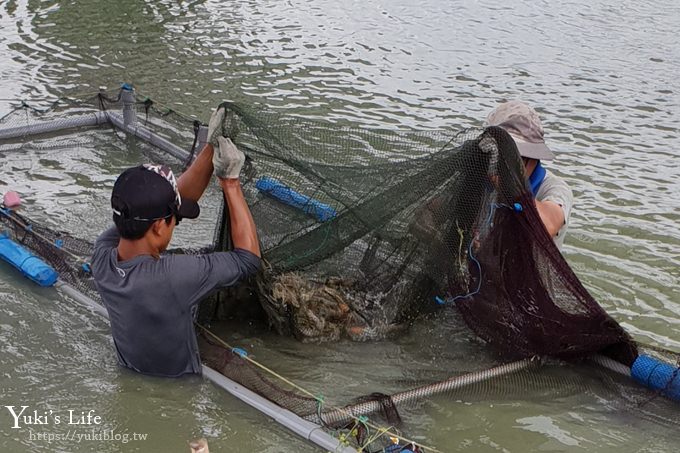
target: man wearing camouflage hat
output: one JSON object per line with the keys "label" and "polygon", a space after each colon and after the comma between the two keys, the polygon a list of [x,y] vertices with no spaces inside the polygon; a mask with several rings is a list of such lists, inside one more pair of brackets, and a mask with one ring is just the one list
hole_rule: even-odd
{"label": "man wearing camouflage hat", "polygon": [[541,161],[554,159],[554,154],[546,145],[544,139],[544,133],[539,116],[533,108],[520,101],[509,101],[500,105],[489,114],[486,122],[486,126],[499,126],[508,132],[514,140],[524,164],[529,186],[533,194],[540,217],[547,231],[553,239],[558,248],[562,248],[569,222],[569,218],[573,201],[573,195],[571,190],[563,179],[543,167]]}

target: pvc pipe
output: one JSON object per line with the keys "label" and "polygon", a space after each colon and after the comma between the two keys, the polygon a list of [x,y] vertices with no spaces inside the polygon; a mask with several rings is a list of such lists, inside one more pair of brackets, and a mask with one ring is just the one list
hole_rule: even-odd
{"label": "pvc pipe", "polygon": [[[125,132],[137,137],[183,161],[188,157],[189,152],[177,146],[171,142],[157,135],[145,127],[136,122],[131,122],[132,117],[137,118],[133,110],[126,110],[125,106],[123,115],[108,111],[102,111],[76,116],[66,119],[32,124],[25,126],[4,129],[0,129],[0,140],[6,140],[59,131],[74,128],[96,126],[109,123]],[[207,141],[207,131],[206,127],[201,127],[197,144],[197,152],[201,150]],[[131,92],[123,90],[123,97]],[[128,123],[126,126],[126,114]]]}
{"label": "pvc pipe", "polygon": [[81,304],[91,309],[100,315],[107,319],[109,318],[107,310],[103,306],[81,292],[74,287],[67,283],[62,280],[58,280],[54,286]]}
{"label": "pvc pipe", "polygon": [[[125,132],[135,136],[181,160],[188,158],[189,152],[175,145],[171,142],[157,135],[145,127],[136,122],[131,123],[126,125],[125,114],[125,109],[123,116],[117,113],[106,111],[95,112],[66,119],[28,125],[14,128],[0,129],[0,140],[5,140],[59,131],[73,128],[95,126],[109,123]],[[207,137],[207,128],[203,135],[204,139],[199,138],[197,151],[201,150]],[[128,111],[127,116],[129,122],[135,111],[131,109],[132,115]],[[130,92],[123,90],[123,96]]]}
{"label": "pvc pipe", "polygon": [[[513,373],[539,365],[541,361],[532,359],[524,359],[488,369],[454,377],[447,380],[394,394],[391,398],[395,405],[400,405],[449,391],[462,388],[473,384]],[[368,401],[359,404],[347,406],[342,409],[330,410],[321,414],[324,422],[330,424],[345,422],[356,416],[369,414],[380,410],[382,405],[377,401]],[[316,419],[318,415],[309,415],[306,419]]]}
{"label": "pvc pipe", "polygon": [[[356,453],[356,449],[341,444],[339,440],[327,433],[318,425],[302,418],[262,397],[209,367],[202,365],[203,376],[210,380],[216,385],[255,409],[270,417],[275,421],[293,432],[327,451],[343,453]],[[92,309],[99,314],[108,319],[108,313],[104,307],[66,282],[59,280],[55,286],[78,302]]]}
{"label": "pvc pipe", "polygon": [[203,375],[212,381],[217,385],[247,404],[273,419],[278,423],[286,427],[295,433],[328,451],[348,453],[352,452],[356,453],[356,450],[350,447],[342,446],[339,441],[322,430],[320,426],[299,417],[293,413],[279,406],[274,404],[216,371],[204,365],[203,366]]}
{"label": "pvc pipe", "polygon": [[128,84],[123,84],[121,88],[121,97],[123,104],[123,115],[124,125],[127,126],[137,123],[136,113],[134,107],[136,101],[134,93],[134,89]]}
{"label": "pvc pipe", "polygon": [[145,127],[137,123],[126,125],[123,117],[119,114],[111,112],[106,112],[109,121],[116,127],[127,133],[137,137],[154,146],[155,146],[177,158],[182,160],[188,158],[189,152],[175,145],[169,141],[157,135]]}
{"label": "pvc pipe", "polygon": [[87,114],[79,115],[66,119],[32,124],[25,126],[4,129],[0,129],[0,140],[5,140],[59,131],[74,128],[94,126],[106,124],[108,120],[105,112],[94,112]]}

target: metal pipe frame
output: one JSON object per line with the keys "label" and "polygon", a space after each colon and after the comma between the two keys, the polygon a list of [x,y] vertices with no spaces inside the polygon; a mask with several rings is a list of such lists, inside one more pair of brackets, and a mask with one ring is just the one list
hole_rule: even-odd
{"label": "metal pipe frame", "polygon": [[[397,406],[439,394],[458,389],[474,384],[530,368],[539,366],[542,361],[535,359],[524,359],[488,369],[453,377],[447,380],[401,392],[391,395],[391,399]],[[324,423],[333,424],[350,421],[351,418],[379,411],[382,407],[378,401],[369,401],[348,406],[344,408],[327,411],[321,414]],[[314,415],[309,417],[311,420],[318,417]]]}

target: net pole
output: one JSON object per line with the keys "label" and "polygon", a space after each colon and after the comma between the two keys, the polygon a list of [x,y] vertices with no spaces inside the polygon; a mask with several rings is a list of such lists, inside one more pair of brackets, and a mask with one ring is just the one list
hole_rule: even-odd
{"label": "net pole", "polygon": [[37,123],[24,126],[10,128],[0,129],[0,140],[8,140],[18,138],[25,138],[30,136],[54,132],[81,127],[89,127],[96,126],[108,123],[107,115],[103,112],[93,112],[93,113],[81,115],[66,119]]}
{"label": "net pole", "polygon": [[124,126],[131,126],[137,122],[136,115],[134,108],[136,102],[134,88],[128,84],[124,84],[121,88],[121,99],[123,103],[123,120]]}
{"label": "net pole", "polygon": [[201,125],[198,130],[196,150],[199,151],[203,149],[204,147],[208,142],[208,128],[205,126]]}
{"label": "net pole", "polygon": [[[356,449],[343,444],[337,439],[322,429],[322,427],[310,421],[306,420],[251,391],[209,367],[202,365],[203,376],[219,387],[260,412],[270,417],[276,422],[296,434],[313,443],[326,451],[342,453],[357,453]],[[66,282],[59,280],[55,286],[60,290],[81,304],[89,308],[108,319],[108,313],[104,307]]]}
{"label": "net pole", "polygon": [[[469,386],[474,384],[539,366],[542,360],[531,358],[505,364],[485,370],[470,373],[460,376],[453,377],[447,380],[401,392],[391,395],[392,402],[396,405],[402,405],[439,394]],[[379,401],[367,401],[339,409],[327,411],[321,414],[324,423],[331,424],[347,422],[352,418],[380,411],[382,407]],[[309,415],[308,419],[318,418],[318,415]]]}

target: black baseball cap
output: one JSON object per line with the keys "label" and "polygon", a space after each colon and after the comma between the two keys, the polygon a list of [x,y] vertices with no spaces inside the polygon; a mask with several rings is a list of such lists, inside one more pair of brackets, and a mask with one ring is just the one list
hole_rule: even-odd
{"label": "black baseball cap", "polygon": [[187,199],[182,200],[178,190],[175,177],[171,169],[165,165],[146,164],[127,169],[119,176],[114,185],[111,198],[111,204],[115,216],[121,216],[123,220],[145,221],[150,222],[176,215],[178,223],[183,217],[192,219],[198,217],[200,209],[196,201]]}

